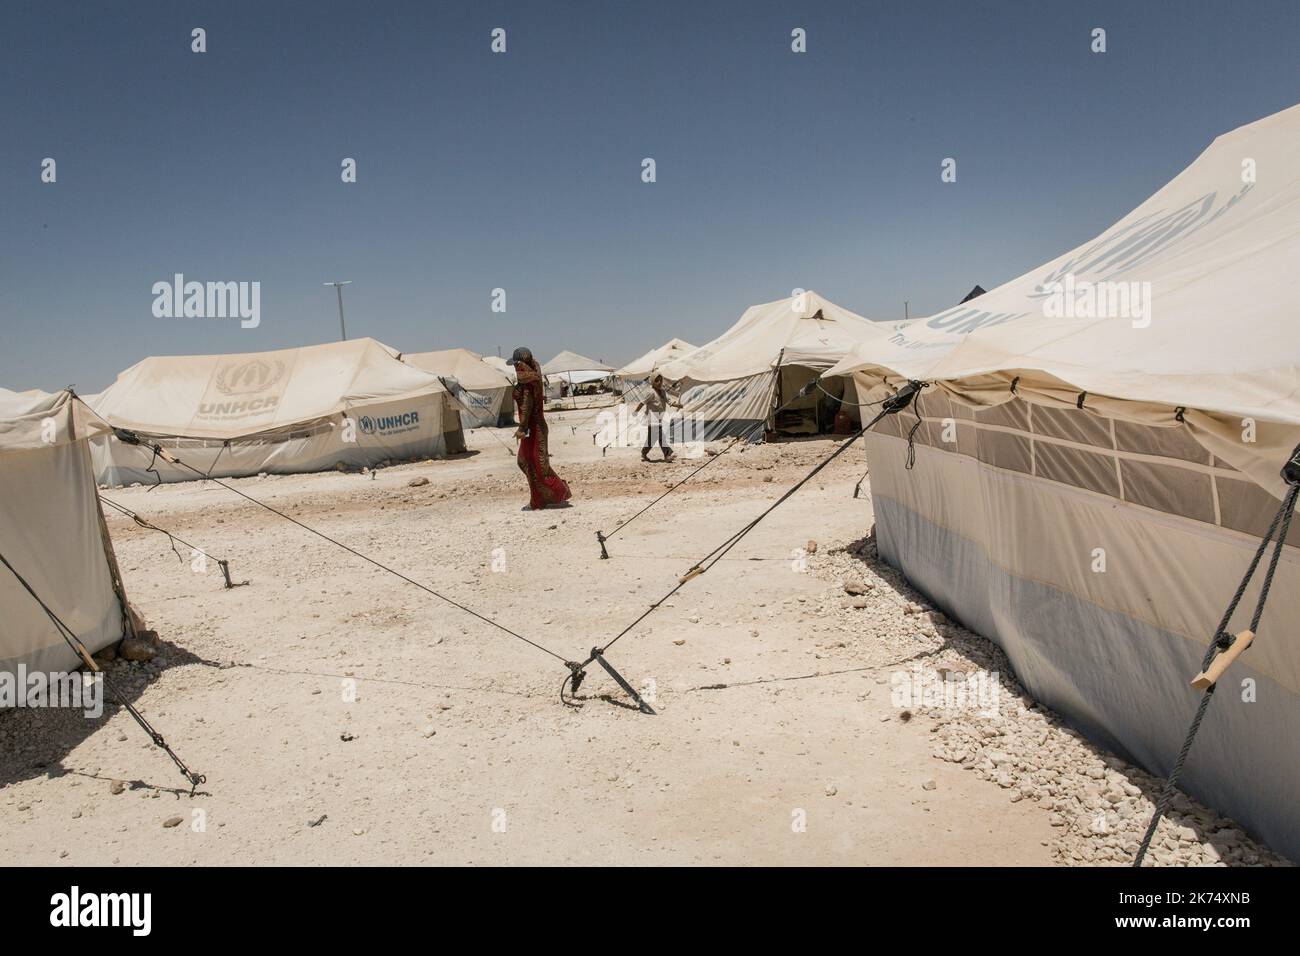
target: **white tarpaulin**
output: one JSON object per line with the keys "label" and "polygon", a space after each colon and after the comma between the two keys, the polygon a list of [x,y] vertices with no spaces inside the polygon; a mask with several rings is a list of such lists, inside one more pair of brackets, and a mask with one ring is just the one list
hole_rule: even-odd
{"label": "white tarpaulin", "polygon": [[498,356],[484,356],[483,361],[495,370],[499,371],[513,385],[516,379],[514,367],[509,364],[505,359]]}
{"label": "white tarpaulin", "polygon": [[[841,360],[854,345],[883,340],[887,328],[842,308],[810,290],[794,297],[749,307],[734,326],[713,341],[658,367],[665,379],[679,384],[684,408],[673,434],[680,440],[706,440],[745,433],[769,417],[774,407],[791,400],[790,418],[815,424],[818,417],[834,416],[835,403],[820,392],[795,400],[798,391],[819,372]],[[847,406],[856,420],[856,407]],[[779,421],[768,425],[782,427]]]}
{"label": "white tarpaulin", "polygon": [[[112,550],[102,519],[86,439],[101,429],[69,392],[20,394],[0,389],[0,553],[92,653],[122,638],[127,626]],[[20,664],[33,671],[69,670],[81,666],[81,659],[70,649],[44,611],[7,568],[0,566],[0,606],[5,622],[0,631],[0,672],[14,673]]]}
{"label": "white tarpaulin", "polygon": [[[397,360],[397,352],[371,338],[268,352],[227,355],[151,357],[126,370],[94,400],[93,409],[115,427],[128,429],[155,440],[183,461],[215,477],[322,470],[341,466],[355,468],[387,461],[439,456],[464,450],[460,422],[449,395],[435,375]],[[113,438],[95,442],[93,454],[102,483],[154,482],[151,465],[164,481],[196,478],[192,471],[153,459],[148,451]]]}
{"label": "white tarpaulin", "polygon": [[577,375],[583,373],[602,373],[597,378],[602,378],[612,373],[613,369],[605,364],[570,351],[563,351],[542,366],[542,373],[547,376],[563,376],[567,382],[569,374]]}
{"label": "white tarpaulin", "polygon": [[449,349],[429,352],[401,354],[401,360],[438,376],[447,385],[452,387],[452,393],[458,404],[463,428],[503,425],[512,420],[511,405],[512,383],[503,372],[488,363],[476,353],[465,349]]}
{"label": "white tarpaulin", "polygon": [[615,376],[629,382],[634,382],[649,379],[654,372],[664,365],[695,350],[696,346],[675,337],[662,346],[651,350],[615,371]]}
{"label": "white tarpaulin", "polygon": [[964,392],[987,391],[982,404],[1009,397],[1009,382],[1018,376],[1017,391],[1082,391],[1145,406],[1144,414],[1172,420],[1176,407],[1197,411],[1188,421],[1200,441],[1280,494],[1276,473],[1289,446],[1283,432],[1262,428],[1253,443],[1241,441],[1242,418],[1300,426],[1300,334],[1297,317],[1300,283],[1300,105],[1218,137],[1191,166],[1100,236],[971,301],[895,331],[886,341],[863,344],[854,358],[837,364],[834,373],[883,367],[901,378],[962,383]]}
{"label": "white tarpaulin", "polygon": [[[879,553],[951,616],[1000,644],[1028,691],[1099,741],[1161,776],[1170,770],[1201,696],[1191,679],[1277,507],[1283,485],[1277,473],[1300,438],[1300,332],[1296,332],[1300,230],[1300,106],[1221,136],[1184,172],[1099,237],[963,305],[900,328],[830,370],[852,375],[866,401],[907,379],[929,383],[910,409],[883,421],[866,440]],[[1180,778],[1185,790],[1242,823],[1280,851],[1300,860],[1300,642],[1300,528],[1297,522],[1288,537],[1255,642],[1226,674]],[[1226,629],[1233,635],[1247,627],[1261,586],[1258,573]]]}

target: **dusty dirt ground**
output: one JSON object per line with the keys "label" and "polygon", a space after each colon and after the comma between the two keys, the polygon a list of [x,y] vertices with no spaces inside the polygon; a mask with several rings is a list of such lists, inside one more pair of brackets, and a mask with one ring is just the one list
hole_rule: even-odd
{"label": "dusty dirt ground", "polygon": [[[154,662],[114,664],[111,672],[205,783],[191,799],[180,775],[120,708],[95,723],[65,712],[21,711],[0,716],[0,859],[24,864],[785,864],[1024,865],[1117,861],[1132,832],[1115,837],[1115,852],[1080,852],[1080,835],[1051,795],[1023,794],[997,778],[1002,763],[957,758],[950,716],[891,702],[890,676],[919,662],[963,660],[948,625],[921,613],[904,582],[873,559],[870,499],[851,495],[866,466],[857,447],[836,460],[708,573],[694,580],[612,649],[609,658],[636,686],[652,689],[657,716],[637,714],[605,673],[591,669],[577,709],[559,702],[563,664],[209,482],[108,490],[104,494],[220,558],[249,586],[226,591],[214,564],[200,575],[177,560],[167,539],[106,511],[129,596],[165,643]],[[607,532],[702,460],[642,463],[637,448],[598,449],[587,410],[551,415],[552,459],[575,493],[572,507],[531,513],[505,429],[474,429],[466,456],[357,473],[235,479],[234,486],[572,659],[582,659],[670,589],[683,571],[754,516],[835,447],[829,438],[742,448],[729,454],[609,542],[612,560],[600,560],[595,530]],[[1156,862],[1213,862],[1209,832],[1229,833],[1211,813],[1184,855]],[[1243,863],[1268,858],[1239,834]],[[866,581],[865,596],[845,595],[845,579]]]}

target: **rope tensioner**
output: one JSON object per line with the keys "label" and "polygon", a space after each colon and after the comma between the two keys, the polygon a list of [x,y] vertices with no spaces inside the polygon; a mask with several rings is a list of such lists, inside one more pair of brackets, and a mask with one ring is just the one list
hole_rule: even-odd
{"label": "rope tensioner", "polygon": [[[1141,866],[1160,821],[1172,801],[1182,769],[1212,700],[1219,681],[1227,670],[1254,642],[1300,495],[1300,445],[1297,445],[1281,470],[1281,476],[1288,488],[1244,575],[1226,609],[1202,660],[1201,669],[1191,680],[1191,686],[1203,692],[1183,743],[1168,776],[1134,860],[1133,867]],[[1259,595],[1248,627],[1234,636],[1228,632],[1229,624],[1271,542],[1274,546],[1261,583]]]}

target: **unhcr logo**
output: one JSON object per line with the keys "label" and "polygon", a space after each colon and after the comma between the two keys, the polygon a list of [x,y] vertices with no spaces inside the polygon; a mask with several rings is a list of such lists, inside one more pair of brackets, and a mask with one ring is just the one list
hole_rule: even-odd
{"label": "unhcr logo", "polygon": [[211,282],[186,281],[183,274],[177,272],[171,282],[161,281],[153,283],[151,291],[154,296],[152,311],[155,318],[238,318],[242,328],[257,328],[260,324],[260,281]]}
{"label": "unhcr logo", "polygon": [[360,416],[357,420],[360,430],[365,434],[382,434],[386,435],[417,428],[420,420],[418,411],[411,411],[383,416],[373,417],[366,415]]}
{"label": "unhcr logo", "polygon": [[255,359],[235,364],[227,365],[218,370],[215,382],[216,388],[224,394],[235,395],[257,393],[270,388],[279,382],[284,373],[284,364],[280,361]]}

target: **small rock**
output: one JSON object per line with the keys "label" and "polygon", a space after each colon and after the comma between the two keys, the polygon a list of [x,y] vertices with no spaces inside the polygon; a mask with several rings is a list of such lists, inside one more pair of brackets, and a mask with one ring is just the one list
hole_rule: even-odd
{"label": "small rock", "polygon": [[162,826],[165,828],[174,828],[180,825],[183,821],[183,817],[179,816],[174,816],[162,822]]}
{"label": "small rock", "polygon": [[932,791],[937,788],[937,782],[932,778],[928,778],[921,784],[923,790]]}
{"label": "small rock", "polygon": [[144,662],[152,660],[157,655],[157,634],[153,631],[139,631],[136,636],[124,638],[118,647],[118,655],[129,661]]}
{"label": "small rock", "polygon": [[428,477],[417,477],[408,481],[408,487],[419,487],[427,485],[430,483]]}
{"label": "small rock", "polygon": [[811,554],[816,553],[818,549],[818,545],[816,541],[810,539],[805,546],[806,553]]}
{"label": "small rock", "polygon": [[111,794],[118,795],[124,791],[125,787],[125,782],[119,779],[115,779],[111,781],[109,789]]}

